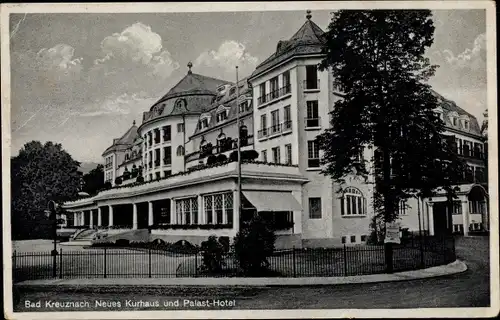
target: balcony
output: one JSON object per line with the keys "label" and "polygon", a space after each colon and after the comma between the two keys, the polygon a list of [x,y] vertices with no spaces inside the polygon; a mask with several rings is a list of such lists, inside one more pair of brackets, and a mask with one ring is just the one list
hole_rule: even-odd
{"label": "balcony", "polygon": [[260,97],[258,97],[257,102],[258,106],[261,106],[265,104],[271,103],[291,93],[291,86],[292,85],[288,84],[280,88]]}
{"label": "balcony", "polygon": [[110,163],[106,163],[105,168],[106,169],[111,169],[113,167],[113,163],[112,162]]}
{"label": "balcony", "polygon": [[462,146],[461,148],[457,148],[458,150],[458,154],[463,157],[466,158],[470,159],[485,160],[485,155],[481,150],[477,149],[472,149],[465,147]]}
{"label": "balcony", "polygon": [[317,129],[321,128],[321,118],[319,117],[315,118],[305,118],[305,128],[308,129]]}
{"label": "balcony", "polygon": [[304,91],[319,91],[320,89],[320,80],[318,79],[316,80],[304,80],[303,85]]}
{"label": "balcony", "polygon": [[258,139],[261,140],[274,137],[279,135],[288,133],[292,131],[292,122],[293,121],[289,120],[282,123],[268,127],[269,128],[264,128],[258,131]]}
{"label": "balcony", "polygon": [[[210,142],[200,148],[199,155],[199,159],[207,157],[211,155],[215,155],[237,149],[238,145],[237,143],[237,139],[233,139],[229,137],[220,142],[219,140],[220,145],[213,146]],[[251,145],[253,145],[253,137],[251,134],[250,136],[242,137],[241,140],[241,148]],[[186,161],[189,161],[193,160],[190,154]]]}

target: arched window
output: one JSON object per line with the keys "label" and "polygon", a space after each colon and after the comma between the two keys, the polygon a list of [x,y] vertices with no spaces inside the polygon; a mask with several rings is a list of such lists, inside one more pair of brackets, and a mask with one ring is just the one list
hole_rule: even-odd
{"label": "arched window", "polygon": [[347,187],[344,191],[341,200],[341,216],[362,216],[366,215],[366,200],[363,195],[358,189],[351,187]]}
{"label": "arched window", "polygon": [[184,154],[184,147],[182,146],[178,146],[176,153],[177,153],[177,156],[183,156]]}
{"label": "arched window", "polygon": [[248,136],[248,130],[247,126],[243,125],[240,128],[240,136],[243,138]]}

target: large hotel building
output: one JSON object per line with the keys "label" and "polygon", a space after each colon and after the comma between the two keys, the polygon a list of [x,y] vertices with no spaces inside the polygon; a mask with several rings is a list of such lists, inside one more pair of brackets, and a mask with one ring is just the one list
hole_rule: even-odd
{"label": "large hotel building", "polygon": [[[113,140],[111,146],[102,153],[106,180],[113,186],[95,195],[63,204],[69,213],[68,226],[90,227],[86,234],[99,239],[160,240],[168,242],[184,240],[198,245],[210,235],[234,237],[243,222],[257,212],[277,228],[276,248],[328,246],[365,243],[370,231],[369,226],[374,213],[372,202],[373,183],[352,175],[342,186],[321,173],[320,152],[315,138],[330,125],[329,114],[336,99],[331,72],[318,70],[317,65],[322,60],[323,30],[312,21],[308,11],[305,23],[290,39],[278,42],[275,52],[259,65],[250,76],[235,83],[197,74],[190,63],[185,77],[144,113],[141,123],[135,123],[120,137]],[[399,214],[402,226],[412,231],[423,230],[432,235],[455,232],[465,233],[488,229],[488,200],[485,170],[486,152],[477,119],[436,92],[440,105],[437,111],[446,124],[446,135],[455,137],[457,151],[469,165],[452,211],[448,212],[445,195],[439,193],[432,197],[400,203]],[[236,158],[238,127],[240,131],[241,157],[241,193],[238,193],[238,163]],[[362,156],[369,161],[373,152],[367,148]]]}

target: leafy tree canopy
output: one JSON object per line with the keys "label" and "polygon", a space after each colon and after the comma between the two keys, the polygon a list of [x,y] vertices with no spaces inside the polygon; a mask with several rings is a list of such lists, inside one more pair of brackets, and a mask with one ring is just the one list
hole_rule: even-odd
{"label": "leafy tree canopy", "polygon": [[51,228],[43,211],[47,209],[49,199],[58,203],[75,199],[80,188],[81,174],[78,170],[80,163],[76,161],[62,148],[61,144],[55,144],[51,142],[42,143],[38,141],[32,141],[25,144],[17,156],[11,158],[11,196],[12,234],[13,238],[38,238]]}
{"label": "leafy tree canopy", "polygon": [[[412,197],[418,194],[431,194],[439,185],[453,193],[452,185],[462,176],[463,164],[452,150],[451,140],[443,139],[444,123],[434,111],[438,103],[435,94],[426,82],[434,73],[437,66],[431,65],[424,55],[425,51],[433,42],[434,27],[430,10],[342,10],[334,13],[326,35],[324,50],[326,56],[320,65],[320,69],[329,69],[332,73],[336,89],[342,98],[335,101],[331,115],[331,127],[318,137],[320,149],[324,151],[324,173],[341,182],[351,173],[366,177],[371,174],[375,174],[375,208],[378,213],[383,214],[385,221],[393,221],[397,216],[397,205],[400,199]],[[370,162],[358,156],[365,147],[372,149],[374,155]]]}
{"label": "leafy tree canopy", "polygon": [[98,164],[96,168],[93,169],[83,176],[84,185],[83,190],[91,195],[95,194],[99,191],[103,189],[104,189],[104,168],[102,164]]}

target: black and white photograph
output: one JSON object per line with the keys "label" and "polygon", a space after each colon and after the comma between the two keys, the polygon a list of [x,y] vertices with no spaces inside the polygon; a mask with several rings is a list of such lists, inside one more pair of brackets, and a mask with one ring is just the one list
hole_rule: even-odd
{"label": "black and white photograph", "polygon": [[496,10],[494,1],[328,2],[302,2],[1,4],[2,174],[4,313],[7,319],[313,318],[366,317],[496,317],[499,312],[499,265],[496,25]]}

